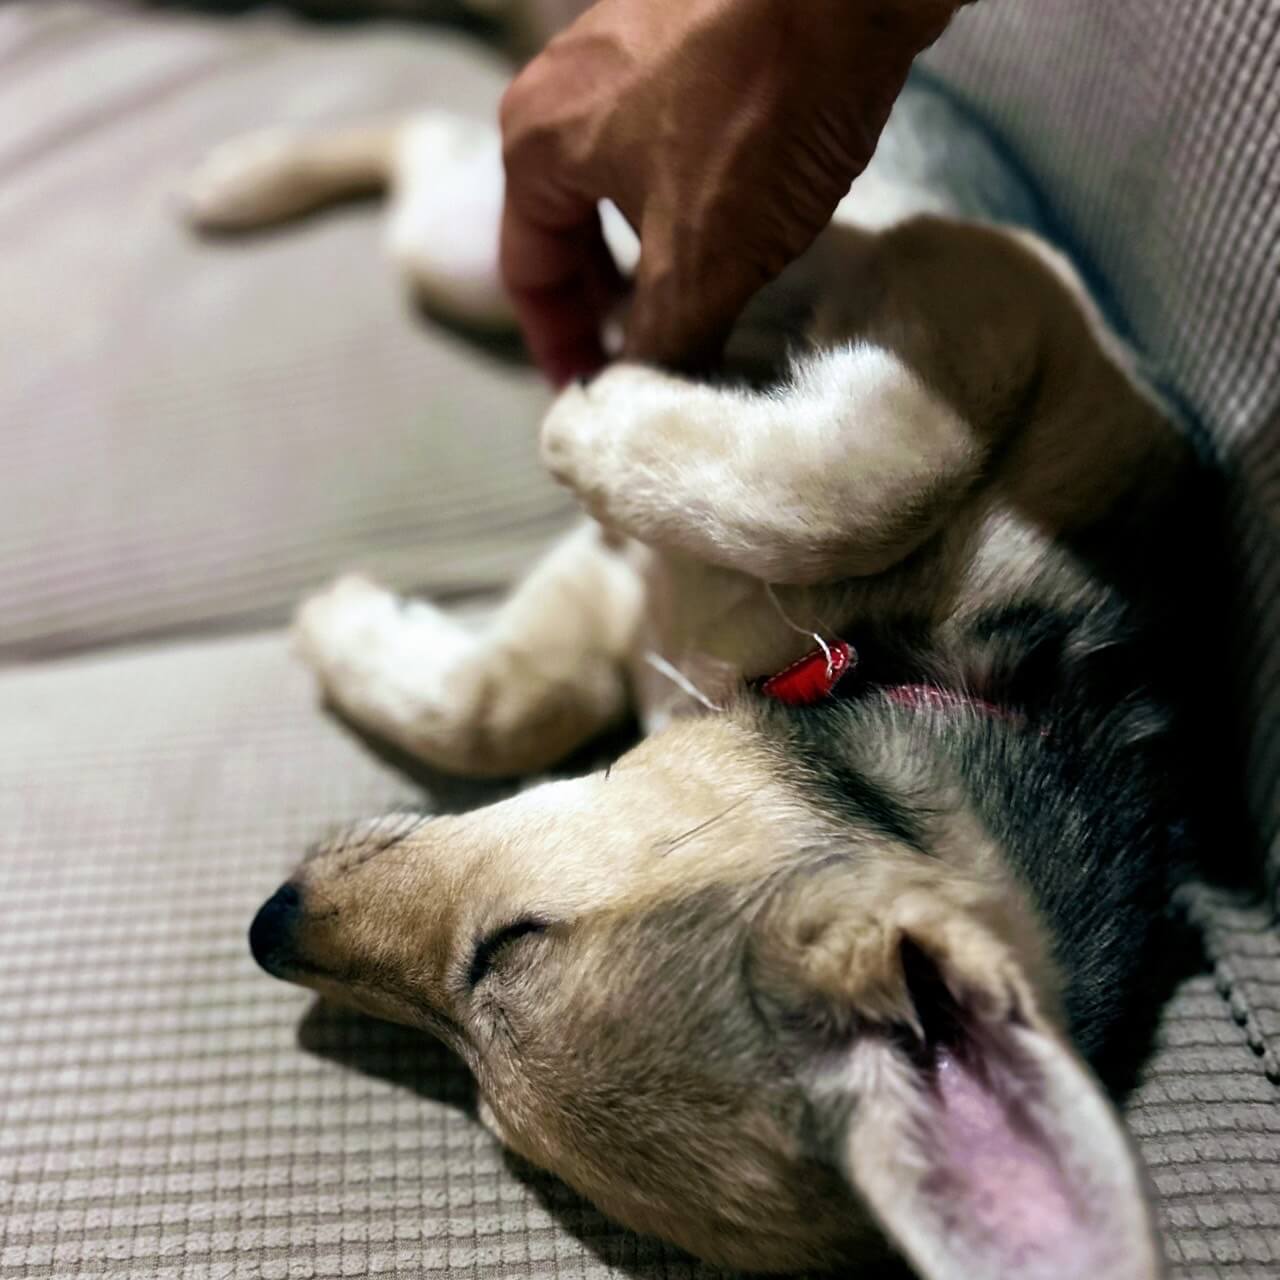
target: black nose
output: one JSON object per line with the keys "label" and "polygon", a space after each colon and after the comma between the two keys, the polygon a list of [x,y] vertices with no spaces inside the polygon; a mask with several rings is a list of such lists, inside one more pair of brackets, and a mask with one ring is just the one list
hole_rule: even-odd
{"label": "black nose", "polygon": [[263,969],[274,976],[285,976],[292,948],[292,937],[296,923],[301,914],[302,897],[298,888],[293,883],[285,883],[259,909],[249,929],[249,945],[254,958]]}

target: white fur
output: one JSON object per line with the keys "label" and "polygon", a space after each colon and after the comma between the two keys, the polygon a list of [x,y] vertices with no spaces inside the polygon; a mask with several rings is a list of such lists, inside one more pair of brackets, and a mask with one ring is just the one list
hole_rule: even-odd
{"label": "white fur", "polygon": [[362,578],[349,575],[303,605],[294,624],[298,654],[316,671],[328,696],[350,717],[411,753],[437,766],[490,774],[531,773],[624,715],[626,704],[623,664],[637,633],[642,602],[641,582],[628,555],[610,548],[593,525],[585,525],[566,537],[486,625],[468,630],[428,603],[404,600]]}
{"label": "white fur", "polygon": [[[442,317],[475,328],[504,330],[514,326],[514,312],[500,280],[497,255],[504,187],[500,140],[492,126],[445,111],[426,111],[393,125],[374,124],[332,131],[273,128],[230,140],[214,149],[187,180],[183,197],[185,214],[194,226],[211,231],[243,231],[298,215],[330,201],[380,188],[388,190],[384,244],[388,256],[415,298]],[[622,273],[630,274],[639,258],[639,240],[616,207],[605,200],[599,208],[604,236]]]}
{"label": "white fur", "polygon": [[349,574],[306,602],[295,621],[295,644],[299,655],[320,675],[326,692],[345,713],[402,746],[411,747],[424,735],[449,731],[452,681],[473,650],[474,640],[461,625],[427,602],[406,602],[364,578]]}
{"label": "white fur", "polygon": [[586,387],[563,392],[543,423],[542,456],[552,473],[575,490],[596,518],[653,546],[772,582],[819,582],[875,572],[905,554],[893,526],[894,516],[926,494],[943,474],[961,483],[978,457],[965,423],[891,352],[862,343],[799,362],[787,387],[770,395],[694,384],[641,368],[614,367]]}
{"label": "white fur", "polygon": [[498,242],[504,187],[499,139],[492,128],[445,113],[433,112],[414,117],[399,130],[395,146],[393,190],[387,218],[385,243],[389,255],[422,301],[437,311],[470,324],[492,328],[509,327],[515,319],[498,272],[495,246]]}
{"label": "white fur", "polygon": [[[595,536],[569,541],[516,595],[486,649],[437,615],[402,613],[389,598],[374,608],[349,585],[303,616],[304,653],[347,713],[441,765],[476,769],[485,750],[500,764],[547,764],[568,739],[546,732],[539,721],[570,680],[589,686],[568,717],[585,733],[619,714],[618,675],[603,675],[605,657],[630,671],[633,701],[646,724],[655,727],[696,701],[645,658],[652,652],[716,702],[740,680],[783,665],[813,645],[807,634],[840,622],[824,583],[868,579],[897,564],[931,536],[982,470],[992,438],[991,418],[1027,373],[1026,354],[1047,340],[1013,289],[1003,312],[983,312],[991,332],[949,332],[948,343],[974,342],[962,363],[971,378],[966,409],[937,391],[938,379],[870,336],[796,359],[789,380],[770,393],[697,383],[639,366],[615,365],[587,386],[568,388],[554,403],[542,427],[543,459],[604,526],[648,546],[648,556],[605,550]],[[415,293],[439,312],[476,326],[511,324],[496,265],[502,191],[500,147],[493,128],[432,111],[393,126],[371,126],[320,134],[263,134],[219,150],[193,182],[190,208],[202,225],[239,226],[304,208],[380,179],[391,189],[386,246]],[[1133,386],[1131,372],[1067,264],[1021,232],[1012,234],[1069,287],[1112,371],[1101,377],[1082,364],[1070,385],[1092,400],[1061,396],[1043,410],[1074,432],[1073,413],[1098,426],[1111,394]],[[856,186],[842,213],[877,226],[894,225],[928,200],[877,177]],[[989,272],[1024,268],[997,257],[983,266],[962,262],[968,245],[958,230],[949,261],[962,265],[948,287],[975,297],[1002,286]],[[820,297],[829,272],[845,272],[855,296],[869,239],[814,261]],[[526,702],[521,716],[508,690],[485,726],[470,723],[484,697],[516,669]],[[614,208],[602,207],[605,230],[620,262],[635,262],[636,239]],[[377,613],[377,642],[356,653],[347,612]],[[611,613],[626,621],[600,645],[601,616]],[[500,719],[520,745],[493,740]],[[920,308],[929,300],[907,290],[902,306]],[[1014,512],[1003,519],[1018,531],[1034,527]],[[579,662],[548,656],[552,649],[579,653]]]}

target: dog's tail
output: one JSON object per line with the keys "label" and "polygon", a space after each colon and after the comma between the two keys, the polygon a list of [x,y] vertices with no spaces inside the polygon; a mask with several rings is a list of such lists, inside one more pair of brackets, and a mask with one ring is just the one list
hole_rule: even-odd
{"label": "dog's tail", "polygon": [[399,128],[394,122],[335,128],[326,132],[271,129],[235,138],[214,149],[185,184],[184,213],[197,228],[212,231],[245,231],[294,217],[339,200],[380,192],[391,180]]}

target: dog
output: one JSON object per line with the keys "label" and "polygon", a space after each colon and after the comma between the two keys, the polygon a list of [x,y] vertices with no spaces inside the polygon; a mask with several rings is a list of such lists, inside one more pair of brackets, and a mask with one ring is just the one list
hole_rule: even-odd
{"label": "dog", "polygon": [[[252,951],[267,972],[359,1009],[433,1032],[457,1051],[477,1076],[483,1121],[519,1155],[554,1172],[616,1219],[722,1266],[755,1270],[872,1266],[895,1250],[929,1280],[1140,1280],[1163,1271],[1142,1169],[1094,1073],[1142,998],[1161,919],[1186,857],[1185,730],[1177,677],[1197,582],[1199,461],[1064,257],[1029,233],[957,218],[872,165],[837,224],[747,308],[713,381],[622,363],[559,395],[542,424],[542,457],[589,513],[478,630],[352,576],[302,606],[295,635],[325,694],[350,720],[437,768],[475,776],[538,773],[633,712],[646,736],[605,770],[542,784],[463,816],[388,814],[318,845],[252,922]],[[512,322],[495,270],[502,165],[492,131],[441,115],[320,135],[276,133],[230,144],[191,183],[191,217],[204,227],[252,227],[370,187],[391,186],[390,250],[415,292],[459,322],[492,329]]]}

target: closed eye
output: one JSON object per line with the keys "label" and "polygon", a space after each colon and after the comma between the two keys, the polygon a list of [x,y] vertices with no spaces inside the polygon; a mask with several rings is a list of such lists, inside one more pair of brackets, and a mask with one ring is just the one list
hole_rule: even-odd
{"label": "closed eye", "polygon": [[531,934],[544,932],[548,926],[546,921],[533,918],[523,918],[502,926],[479,940],[475,948],[468,972],[468,985],[472,990],[487,977],[500,953],[517,940]]}

